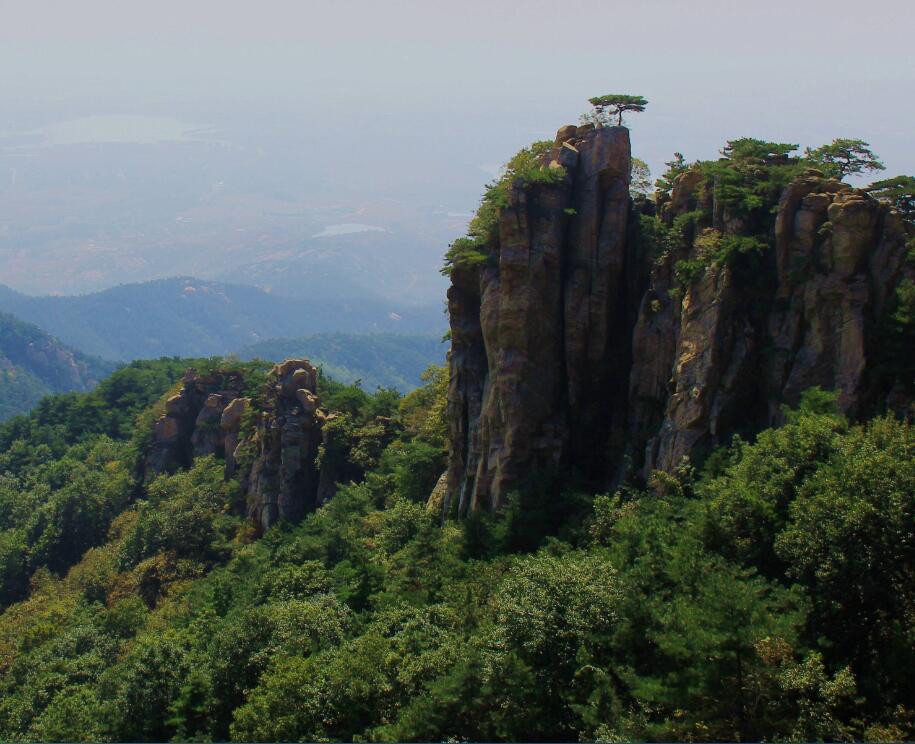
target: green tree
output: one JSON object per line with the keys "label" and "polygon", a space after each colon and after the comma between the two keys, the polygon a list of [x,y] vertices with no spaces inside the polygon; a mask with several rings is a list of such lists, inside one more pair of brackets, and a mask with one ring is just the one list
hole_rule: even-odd
{"label": "green tree", "polygon": [[648,104],[647,100],[641,96],[624,94],[607,94],[590,98],[589,101],[595,110],[594,114],[596,123],[604,124],[611,123],[612,117],[617,116],[617,125],[621,126],[624,112],[643,112]]}
{"label": "green tree", "polygon": [[809,623],[811,637],[827,639],[823,657],[834,666],[850,664],[861,689],[873,707],[885,699],[912,699],[915,692],[911,669],[915,662],[915,631],[909,619],[915,616],[915,433],[910,425],[887,416],[855,428],[836,440],[831,456],[803,483],[790,507],[791,522],[776,541],[776,552],[788,566],[788,575],[809,588],[813,604]]}
{"label": "green tree", "polygon": [[874,182],[866,189],[870,194],[879,200],[891,205],[901,213],[907,220],[915,220],[915,177],[902,175]]}
{"label": "green tree", "polygon": [[649,195],[651,191],[651,176],[650,169],[647,163],[639,158],[632,157],[630,167],[630,191],[645,197]]}
{"label": "green tree", "polygon": [[841,179],[868,171],[880,171],[885,170],[885,166],[870,148],[869,143],[859,139],[837,138],[833,142],[814,149],[806,148],[805,157],[829,176]]}
{"label": "green tree", "polygon": [[672,160],[665,162],[667,168],[660,178],[655,181],[655,186],[660,196],[668,197],[673,189],[675,180],[683,173],[687,171],[689,167],[682,153],[675,152]]}

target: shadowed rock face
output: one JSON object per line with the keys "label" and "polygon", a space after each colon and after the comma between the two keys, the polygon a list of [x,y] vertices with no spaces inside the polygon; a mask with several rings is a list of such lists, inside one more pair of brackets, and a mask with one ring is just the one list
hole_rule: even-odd
{"label": "shadowed rock face", "polygon": [[[164,412],[155,423],[152,443],[145,462],[147,472],[153,474],[174,472],[191,466],[195,457],[212,454],[225,460],[226,478],[239,477],[246,493],[249,517],[265,529],[282,519],[296,522],[319,504],[319,475],[315,462],[322,438],[321,429],[327,415],[319,409],[316,393],[317,371],[307,360],[292,359],[275,366],[269,374],[257,419],[243,431],[243,420],[252,407],[251,400],[242,396],[243,380],[239,372],[222,372],[202,376],[192,369],[185,374],[180,391],[166,400]],[[336,486],[335,481],[325,478],[323,498],[332,496]]]}
{"label": "shadowed rock face", "polygon": [[[639,216],[628,199],[629,139],[626,128],[563,127],[547,160],[567,170],[561,184],[516,185],[499,219],[497,237],[486,246],[487,263],[454,267],[448,297],[452,336],[449,397],[450,451],[445,510],[456,502],[459,513],[501,507],[511,489],[542,468],[573,474],[596,487],[612,486],[627,477],[644,478],[655,468],[672,469],[685,456],[697,456],[737,433],[750,434],[780,421],[782,403],[795,404],[804,390],[815,385],[837,391],[841,409],[852,417],[885,403],[892,387],[896,409],[911,402],[911,381],[881,379],[874,373],[879,322],[901,279],[914,273],[905,258],[913,226],[865,193],[810,171],[784,189],[768,230],[773,248],[751,259],[743,256],[707,268],[688,285],[678,286],[674,271],[677,260],[696,257],[695,245],[655,259],[639,246]],[[718,206],[699,172],[682,174],[661,214],[669,226],[678,215],[701,209],[704,224],[724,236],[741,234],[746,225]]]}
{"label": "shadowed rock face", "polygon": [[616,338],[630,336],[635,314],[624,298],[638,296],[646,279],[645,265],[628,249],[630,148],[628,130],[620,128],[569,128],[561,130],[549,159],[567,171],[562,183],[515,187],[498,223],[498,238],[487,248],[492,260],[480,268],[455,267],[448,296],[452,335],[449,405],[452,446],[448,481],[450,496],[458,499],[460,511],[501,507],[511,486],[535,468],[574,467],[602,477],[608,463],[600,450],[612,441],[614,401],[626,395],[629,348],[613,344]]}

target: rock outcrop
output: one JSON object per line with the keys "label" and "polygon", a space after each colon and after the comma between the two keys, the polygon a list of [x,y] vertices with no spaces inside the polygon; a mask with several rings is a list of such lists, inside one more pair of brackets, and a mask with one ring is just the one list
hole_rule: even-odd
{"label": "rock outcrop", "polygon": [[232,458],[238,433],[237,421],[225,428],[223,424],[223,413],[230,405],[236,410],[243,404],[235,402],[242,399],[243,379],[239,372],[219,372],[202,375],[192,368],[185,373],[180,390],[165,401],[165,409],[155,423],[152,442],[145,460],[146,471],[150,473],[172,473],[191,464],[194,457],[209,454]]}
{"label": "rock outcrop", "polygon": [[297,521],[336,492],[335,469],[320,474],[315,462],[322,442],[322,426],[329,416],[320,409],[317,394],[317,371],[308,360],[292,359],[277,365],[268,373],[267,382],[256,403],[244,395],[243,375],[238,371],[225,371],[202,375],[191,369],[186,372],[179,391],[165,400],[164,411],[155,422],[152,441],[145,459],[146,473],[172,473],[191,466],[195,457],[212,454],[224,460],[226,478],[239,478],[245,492],[249,517],[265,529],[280,520]]}
{"label": "rock outcrop", "polygon": [[[483,247],[487,260],[454,264],[448,296],[452,339],[449,389],[450,453],[445,508],[461,512],[502,507],[510,490],[541,471],[558,470],[601,488],[628,478],[646,478],[653,468],[672,469],[685,456],[696,457],[739,432],[748,435],[780,421],[782,404],[794,404],[811,385],[836,391],[841,409],[852,417],[885,405],[891,387],[908,386],[902,401],[911,401],[911,381],[877,379],[878,326],[902,278],[914,275],[905,255],[914,229],[893,210],[863,192],[809,171],[782,190],[775,217],[767,223],[763,250],[707,262],[685,281],[678,271],[678,262],[704,255],[694,240],[654,257],[646,246],[639,209],[629,197],[630,142],[626,128],[563,127],[542,165],[566,169],[562,182],[516,183],[499,215],[497,235]],[[747,235],[745,218],[730,212],[704,174],[691,169],[679,177],[661,215],[669,228],[679,215],[698,215],[694,238],[705,228],[709,241]]]}
{"label": "rock outcrop", "polygon": [[321,441],[321,427],[327,415],[319,409],[317,394],[317,370],[306,360],[287,360],[273,368],[268,377],[263,406],[253,439],[250,443],[253,459],[246,478],[248,515],[265,529],[279,520],[299,521],[304,514],[317,506],[320,475],[315,463]]}
{"label": "rock outcrop", "polygon": [[628,349],[613,340],[629,335],[636,315],[626,298],[639,296],[647,279],[647,264],[631,251],[628,237],[630,214],[629,185],[630,149],[628,130],[622,127],[602,128],[563,128],[548,158],[551,164],[566,169],[560,184],[513,185],[509,204],[500,214],[497,237],[487,248],[491,258],[483,267],[455,265],[448,295],[452,334],[449,416],[451,427],[450,497],[457,498],[459,511],[501,506],[509,489],[533,469],[565,467],[602,472],[607,462],[596,442],[611,442],[617,400],[626,398]]}

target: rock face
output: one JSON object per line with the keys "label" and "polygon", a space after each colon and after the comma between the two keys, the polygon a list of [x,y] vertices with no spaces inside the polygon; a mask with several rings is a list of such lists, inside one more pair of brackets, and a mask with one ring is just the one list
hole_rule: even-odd
{"label": "rock face", "polygon": [[243,396],[243,378],[240,372],[224,372],[202,375],[191,369],[185,374],[180,391],[166,400],[165,410],[154,425],[153,440],[145,460],[146,473],[170,473],[191,466],[195,457],[212,454],[224,459],[226,477],[240,479],[246,495],[249,517],[265,529],[282,519],[295,522],[336,492],[334,472],[319,474],[316,464],[318,448],[322,442],[322,426],[329,416],[320,409],[316,392],[317,370],[305,359],[292,359],[276,365],[268,375],[266,385],[256,407],[251,399]]}
{"label": "rock face", "polygon": [[279,520],[299,521],[305,513],[314,509],[318,502],[319,473],[315,463],[321,441],[321,427],[325,418],[316,395],[317,371],[307,360],[287,360],[275,367],[268,376],[264,405],[252,444],[253,460],[246,481],[249,516],[266,529]]}
{"label": "rock face", "polygon": [[628,347],[613,345],[614,339],[628,335],[636,314],[625,298],[638,296],[647,280],[647,267],[629,248],[627,237],[630,215],[629,190],[630,148],[628,130],[621,128],[582,128],[561,129],[549,160],[566,169],[562,183],[514,187],[499,220],[497,239],[487,248],[492,259],[482,267],[455,266],[448,295],[452,336],[449,406],[451,453],[448,479],[450,499],[457,498],[459,511],[501,507],[509,489],[534,468],[565,467],[602,472],[608,463],[594,443],[611,441],[617,400],[626,396]]}
{"label": "rock face", "polygon": [[230,423],[227,428],[223,426],[223,412],[231,405],[236,412],[244,404],[242,399],[243,381],[240,373],[228,372],[200,375],[192,368],[185,373],[180,391],[166,400],[164,412],[155,423],[152,443],[145,462],[147,473],[172,473],[191,464],[195,456],[213,454],[231,460],[240,420]]}
{"label": "rock face", "polygon": [[[501,508],[511,488],[543,470],[557,469],[599,487],[610,487],[626,478],[646,478],[652,469],[671,469],[685,456],[695,457],[738,433],[750,434],[780,421],[782,403],[795,404],[803,391],[814,385],[837,391],[840,408],[852,417],[885,404],[892,387],[897,399],[911,401],[911,381],[883,380],[877,372],[878,327],[901,279],[914,273],[905,256],[914,229],[895,212],[862,192],[809,171],[782,190],[774,219],[767,225],[769,248],[757,255],[710,263],[686,283],[677,277],[677,262],[700,254],[695,242],[655,258],[644,247],[638,210],[629,199],[630,142],[626,128],[563,127],[544,163],[566,168],[562,183],[516,184],[499,218],[498,235],[485,246],[487,262],[454,266],[448,297],[452,337],[449,398],[450,452],[445,510],[457,505],[458,512]],[[700,173],[689,171],[680,176],[660,215],[669,227],[679,215],[701,213],[698,224],[720,238],[741,235],[747,226],[719,204]]]}

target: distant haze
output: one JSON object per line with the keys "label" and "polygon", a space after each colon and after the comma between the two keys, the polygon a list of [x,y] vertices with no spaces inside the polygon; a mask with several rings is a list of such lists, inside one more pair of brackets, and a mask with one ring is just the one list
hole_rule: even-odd
{"label": "distant haze", "polygon": [[887,175],[915,172],[910,126],[915,116],[914,4],[907,0],[830,0],[743,2],[711,0],[517,2],[421,0],[373,2],[163,0],[153,3],[89,0],[76,3],[0,0],[0,282],[29,293],[78,293],[151,278],[184,275],[254,284],[292,295],[373,295],[421,304],[441,298],[445,284],[437,269],[449,241],[460,234],[493,172],[518,148],[578,119],[592,94],[634,92],[650,99],[647,112],[630,118],[634,153],[648,162],[656,176],[676,149],[691,159],[713,157],[726,139],[747,135],[814,146],[840,136],[865,138],[888,165]]}

